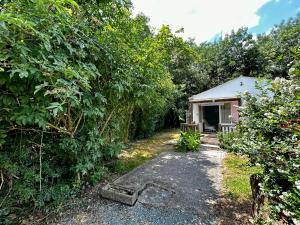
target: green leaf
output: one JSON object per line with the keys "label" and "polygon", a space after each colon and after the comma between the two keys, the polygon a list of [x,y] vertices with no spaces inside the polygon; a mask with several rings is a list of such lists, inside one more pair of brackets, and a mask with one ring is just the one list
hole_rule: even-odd
{"label": "green leaf", "polygon": [[50,103],[50,106],[47,107],[48,110],[49,108],[52,112],[55,118],[59,112],[63,112],[64,111],[63,107],[60,103],[56,102]]}
{"label": "green leaf", "polygon": [[45,81],[44,83],[36,86],[35,85],[35,89],[34,94],[35,94],[45,87],[46,87],[50,84],[49,83]]}

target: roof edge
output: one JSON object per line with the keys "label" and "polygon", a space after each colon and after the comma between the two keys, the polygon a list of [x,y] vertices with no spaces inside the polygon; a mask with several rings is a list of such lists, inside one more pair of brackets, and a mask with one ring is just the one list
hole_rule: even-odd
{"label": "roof edge", "polygon": [[193,97],[206,92],[217,88],[224,85],[225,84],[230,83],[236,80],[236,79],[243,78],[248,78],[246,79],[250,78],[256,80],[257,78],[258,77],[253,77],[241,75],[233,79],[227,81],[223,83],[211,88],[197,94],[193,95],[187,99],[189,99],[189,102]]}
{"label": "roof edge", "polygon": [[242,98],[239,96],[231,96],[233,97],[219,98],[213,98],[200,100],[198,99],[193,100],[189,100],[190,103],[194,103],[205,102],[216,102],[226,100],[237,100]]}

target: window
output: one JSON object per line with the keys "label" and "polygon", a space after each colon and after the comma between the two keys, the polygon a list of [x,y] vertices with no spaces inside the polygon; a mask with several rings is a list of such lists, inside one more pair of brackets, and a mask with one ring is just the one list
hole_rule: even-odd
{"label": "window", "polygon": [[221,123],[231,123],[231,117],[230,119],[231,113],[231,103],[223,103],[225,104],[221,106]]}

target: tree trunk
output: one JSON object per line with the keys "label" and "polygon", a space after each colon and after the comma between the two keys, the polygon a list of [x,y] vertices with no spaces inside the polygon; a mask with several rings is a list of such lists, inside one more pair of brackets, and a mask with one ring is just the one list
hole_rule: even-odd
{"label": "tree trunk", "polygon": [[264,196],[261,191],[259,185],[260,182],[261,184],[262,178],[259,174],[252,174],[250,177],[250,182],[252,193],[253,200],[252,205],[252,215],[254,218],[256,217],[260,214],[262,206],[263,206],[264,202]]}

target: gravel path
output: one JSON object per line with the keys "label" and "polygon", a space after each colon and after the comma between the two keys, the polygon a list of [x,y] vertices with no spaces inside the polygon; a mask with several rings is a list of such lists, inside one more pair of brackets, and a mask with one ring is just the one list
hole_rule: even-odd
{"label": "gravel path", "polygon": [[193,225],[210,225],[217,224],[217,218],[214,211],[214,206],[220,196],[222,176],[221,170],[222,164],[222,160],[225,154],[223,151],[204,148],[198,153],[186,153],[170,152],[164,153],[140,167],[114,181],[118,184],[133,187],[138,187],[144,183],[149,184],[139,197],[137,203],[132,207],[121,204],[100,198],[97,194],[82,205],[81,209],[66,216],[52,225],[73,225],[77,224],[88,225],[156,225],[182,225],[186,224]]}

